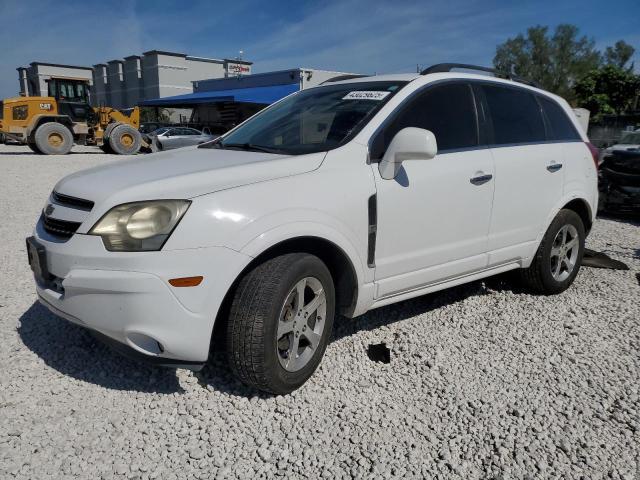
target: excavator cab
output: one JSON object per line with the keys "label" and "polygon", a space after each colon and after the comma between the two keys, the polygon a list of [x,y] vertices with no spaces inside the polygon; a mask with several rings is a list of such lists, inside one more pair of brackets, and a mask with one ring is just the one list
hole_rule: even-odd
{"label": "excavator cab", "polygon": [[90,118],[93,112],[93,108],[89,105],[89,86],[86,80],[81,80],[58,78],[53,78],[48,81],[48,96],[56,99],[58,106],[58,112],[62,115],[66,115],[74,122],[87,122]]}

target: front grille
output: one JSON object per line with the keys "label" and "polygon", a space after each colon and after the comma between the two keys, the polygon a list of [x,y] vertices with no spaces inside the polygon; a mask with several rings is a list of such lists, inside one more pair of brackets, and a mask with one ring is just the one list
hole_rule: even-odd
{"label": "front grille", "polygon": [[74,197],[66,195],[53,191],[52,194],[52,198],[57,204],[74,208],[87,211],[91,211],[94,205],[94,202],[87,200]]}
{"label": "front grille", "polygon": [[60,237],[69,238],[75,233],[81,224],[80,222],[74,222],[56,219],[43,215],[43,226],[45,230],[49,233]]}

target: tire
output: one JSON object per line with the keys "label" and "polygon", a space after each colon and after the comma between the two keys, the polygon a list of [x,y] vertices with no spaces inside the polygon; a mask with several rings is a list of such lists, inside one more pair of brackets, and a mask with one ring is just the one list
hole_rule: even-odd
{"label": "tire", "polygon": [[103,151],[103,152],[107,154],[110,154],[114,153],[110,147],[108,139],[102,142],[104,143],[98,147]]}
{"label": "tire", "polygon": [[121,155],[133,155],[139,151],[142,141],[141,135],[137,130],[130,126],[125,124],[120,124],[113,129],[110,134],[108,140],[109,145],[114,152]]}
{"label": "tire", "polygon": [[35,146],[41,153],[49,155],[63,155],[70,152],[74,141],[72,132],[63,124],[52,122],[42,124],[38,127],[35,133]]}
{"label": "tire", "polygon": [[[584,225],[578,214],[571,210],[562,209],[556,216],[547,230],[529,268],[521,269],[520,277],[525,286],[537,293],[548,295],[561,293],[572,284],[579,271],[584,253],[584,247],[586,235]],[[566,244],[572,243],[573,239],[577,239],[573,247],[564,253],[559,247],[564,237],[562,232],[566,233]],[[567,262],[558,263],[561,258],[566,258]]]}
{"label": "tire", "polygon": [[[227,356],[232,371],[245,384],[260,390],[275,394],[287,394],[300,387],[313,373],[322,359],[332,331],[335,308],[335,292],[331,274],[323,262],[313,255],[302,253],[291,253],[272,258],[257,266],[243,277],[236,288],[230,309],[226,337]],[[298,285],[304,285],[303,304],[308,307],[308,316],[304,315],[306,309],[298,304]],[[314,310],[310,303],[317,298],[321,305]],[[297,345],[299,355],[291,356],[293,345]],[[278,338],[278,328],[282,328],[282,336]],[[324,293],[324,305],[321,301]]]}
{"label": "tire", "polygon": [[42,154],[42,153],[38,148],[35,143],[29,142],[28,141],[27,145],[34,153],[38,154]]}

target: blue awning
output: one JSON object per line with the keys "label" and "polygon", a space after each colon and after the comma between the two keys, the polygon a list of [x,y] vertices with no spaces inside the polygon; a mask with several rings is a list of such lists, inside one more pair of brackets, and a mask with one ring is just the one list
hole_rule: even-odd
{"label": "blue awning", "polygon": [[264,104],[270,104],[290,94],[299,90],[299,84],[294,84],[276,85],[224,90],[199,92],[190,94],[146,100],[139,103],[143,106],[192,106],[198,104],[225,102],[234,102]]}

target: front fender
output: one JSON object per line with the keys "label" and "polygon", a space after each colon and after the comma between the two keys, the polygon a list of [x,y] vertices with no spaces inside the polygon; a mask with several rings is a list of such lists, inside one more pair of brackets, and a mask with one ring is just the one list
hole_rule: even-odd
{"label": "front fender", "polygon": [[354,268],[358,285],[373,281],[372,272],[365,268],[363,259],[355,245],[343,234],[325,224],[311,221],[296,221],[282,224],[257,235],[238,250],[243,254],[254,257],[283,242],[298,238],[313,237],[331,242],[343,251],[350,260]]}

